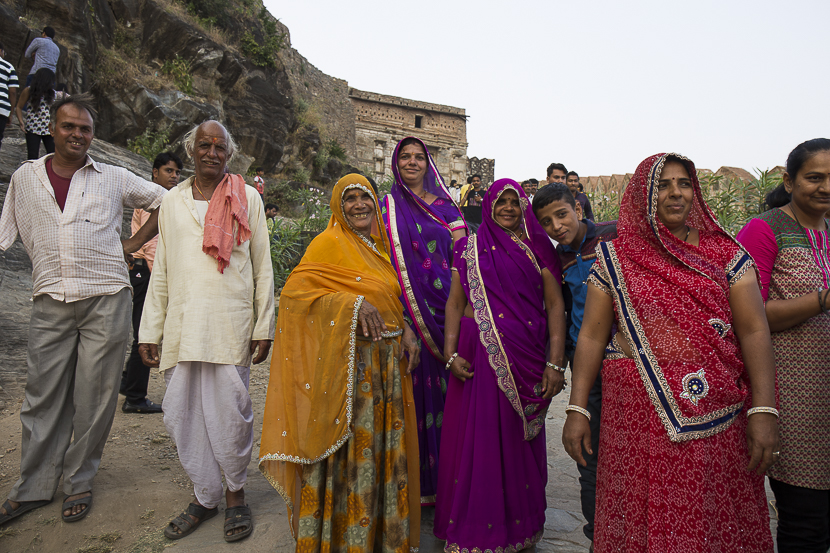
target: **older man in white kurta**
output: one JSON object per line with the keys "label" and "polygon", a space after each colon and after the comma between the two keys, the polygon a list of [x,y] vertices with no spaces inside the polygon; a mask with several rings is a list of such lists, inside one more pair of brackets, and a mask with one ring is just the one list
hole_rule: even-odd
{"label": "older man in white kurta", "polygon": [[[168,387],[163,402],[164,422],[176,444],[183,467],[193,482],[196,501],[164,530],[169,539],[178,539],[195,530],[203,521],[215,515],[223,493],[222,471],[227,482],[225,539],[230,542],[248,536],[253,527],[244,499],[244,489],[252,447],[253,412],[247,388],[254,349],[260,348],[253,364],[265,360],[275,331],[273,275],[265,216],[260,195],[237,175],[225,175],[225,165],[235,147],[229,133],[217,122],[206,122],[184,140],[196,167],[196,174],[168,192],[160,208],[158,247],[139,331],[140,350],[146,364],[162,368]],[[210,236],[231,236],[224,254],[220,243],[215,249]],[[233,212],[222,224],[215,214]],[[163,344],[159,360],[157,344]]]}

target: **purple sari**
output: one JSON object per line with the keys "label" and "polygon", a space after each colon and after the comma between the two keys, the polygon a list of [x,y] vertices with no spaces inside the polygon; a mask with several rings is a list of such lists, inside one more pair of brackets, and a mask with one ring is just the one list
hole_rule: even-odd
{"label": "purple sari", "polygon": [[443,355],[444,341],[444,311],[451,283],[450,263],[452,259],[452,231],[467,228],[460,210],[450,196],[424,143],[419,140],[427,155],[428,165],[424,180],[424,190],[439,197],[429,205],[410,190],[401,177],[396,162],[401,146],[399,141],[393,154],[393,172],[395,181],[390,192],[381,202],[381,210],[392,247],[391,260],[397,272],[402,291],[401,299],[404,308],[404,318],[422,342],[424,351],[419,365],[412,373],[413,388],[418,426],[419,456],[422,504],[434,504],[436,495],[440,438],[448,376]]}
{"label": "purple sari", "polygon": [[[462,318],[458,353],[470,363],[475,377],[463,383],[456,378],[450,378],[445,411],[442,453],[435,518],[435,536],[447,540],[446,551],[485,550],[512,552],[529,547],[541,539],[545,522],[547,470],[544,419],[551,400],[542,400],[542,378],[546,360],[547,320],[545,309],[542,270],[547,267],[558,280],[561,276],[559,262],[552,244],[529,208],[527,197],[515,181],[503,178],[493,184],[484,197],[483,221],[477,235],[456,242],[454,262],[474,318]],[[514,190],[519,195],[527,239],[522,241],[496,223],[492,215],[495,203],[504,190]]]}

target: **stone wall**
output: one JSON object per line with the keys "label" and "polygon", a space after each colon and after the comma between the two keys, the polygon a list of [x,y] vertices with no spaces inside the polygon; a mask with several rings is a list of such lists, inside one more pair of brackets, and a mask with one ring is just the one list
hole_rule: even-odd
{"label": "stone wall", "polygon": [[455,179],[461,181],[465,179],[467,168],[466,114],[464,109],[367,92],[351,88],[349,94],[355,117],[355,160],[357,165],[368,170],[376,179],[381,180],[392,174],[392,154],[397,142],[408,136],[416,136],[426,143],[439,171],[446,182]]}
{"label": "stone wall", "polygon": [[[281,51],[279,56],[285,66],[292,92],[295,98],[300,98],[309,104],[313,116],[319,116],[321,123],[321,130],[324,138],[336,140],[346,151],[353,161],[355,153],[355,117],[353,108],[349,98],[349,86],[347,81],[327,75],[318,69],[293,48],[288,47]],[[284,28],[285,33],[288,41],[288,29]]]}
{"label": "stone wall", "polygon": [[[467,174],[470,176],[477,174],[481,175],[482,183],[485,187],[487,187],[494,182],[495,166],[495,160],[493,159],[472,157],[468,159],[467,168]],[[466,178],[462,183],[466,183]]]}

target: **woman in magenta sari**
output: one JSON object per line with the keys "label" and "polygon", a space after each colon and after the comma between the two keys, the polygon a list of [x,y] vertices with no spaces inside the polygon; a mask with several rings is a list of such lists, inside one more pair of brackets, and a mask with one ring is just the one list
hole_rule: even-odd
{"label": "woman in magenta sari", "polygon": [[390,192],[381,202],[381,209],[392,248],[391,257],[402,290],[401,301],[404,306],[404,318],[422,342],[425,352],[418,367],[411,373],[417,416],[422,506],[435,504],[440,440],[448,373],[444,356],[444,310],[451,282],[450,267],[453,241],[466,235],[466,226],[460,210],[452,199],[424,143],[416,137],[402,139],[395,148],[393,170],[395,181]]}
{"label": "woman in magenta sari", "polygon": [[[778,437],[776,420],[772,347],[752,257],[719,225],[703,198],[693,162],[675,154],[658,154],[641,162],[623,195],[616,240],[598,245],[596,262],[591,271],[584,321],[576,349],[571,398],[562,438],[568,454],[584,466],[583,447],[591,453],[587,397],[601,366],[603,399],[598,458],[596,517],[593,549],[598,553],[658,551],[662,553],[773,553],[763,474],[776,458]],[[612,323],[616,322],[619,331],[611,338]]]}
{"label": "woman in magenta sari", "polygon": [[565,335],[564,307],[560,288],[561,270],[553,245],[535,218],[522,188],[513,180],[503,178],[493,184],[483,198],[483,222],[476,235],[458,240],[455,247],[451,290],[446,309],[445,350],[452,373],[447,396],[435,520],[435,536],[446,541],[445,551],[517,551],[531,546],[541,539],[545,521],[547,471],[544,423],[551,397],[564,388],[563,362]]}

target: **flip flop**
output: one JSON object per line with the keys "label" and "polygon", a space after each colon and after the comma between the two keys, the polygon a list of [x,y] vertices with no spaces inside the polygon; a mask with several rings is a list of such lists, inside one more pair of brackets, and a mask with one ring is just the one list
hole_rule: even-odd
{"label": "flip flop", "polygon": [[[62,506],[61,515],[63,522],[76,522],[86,517],[91,508],[93,496],[89,495],[75,500],[69,501],[67,495],[65,498]],[[70,509],[78,505],[84,505],[85,507],[81,512],[74,515],[64,515],[63,512]]]}
{"label": "flip flop", "polygon": [[[247,505],[235,507],[225,509],[224,538],[226,542],[233,542],[241,540],[251,535],[253,530],[253,526],[251,514],[251,509]],[[241,532],[229,535],[228,532],[238,528],[246,528]]]}
{"label": "flip flop", "polygon": [[52,502],[52,500],[42,500],[19,502],[18,509],[12,509],[10,501],[8,499],[3,503],[2,508],[6,511],[7,515],[0,514],[0,526],[20,516],[25,513],[46,505]]}
{"label": "flip flop", "polygon": [[[218,507],[208,509],[198,504],[190,503],[187,508],[187,510],[172,520],[164,530],[164,535],[169,539],[174,540],[178,540],[190,534],[198,528],[202,523],[218,514]],[[194,523],[193,518],[196,519]]]}

